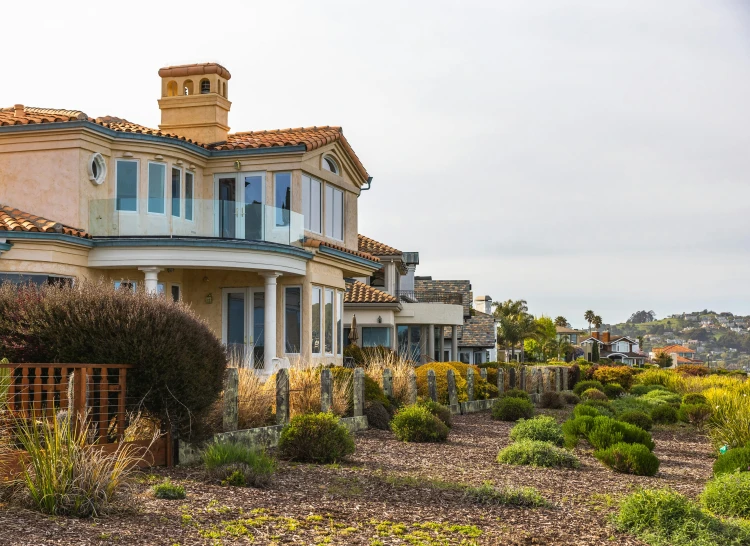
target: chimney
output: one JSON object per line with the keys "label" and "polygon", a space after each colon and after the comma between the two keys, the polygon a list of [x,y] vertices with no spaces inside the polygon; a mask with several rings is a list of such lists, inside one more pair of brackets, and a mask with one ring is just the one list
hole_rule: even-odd
{"label": "chimney", "polygon": [[610,332],[607,330],[603,332],[601,336],[601,339],[603,343],[608,344],[610,343]]}
{"label": "chimney", "polygon": [[477,296],[474,301],[474,306],[476,310],[486,314],[492,314],[492,298],[488,295],[483,296]]}
{"label": "chimney", "polygon": [[158,70],[162,81],[161,90],[161,98],[158,102],[161,113],[160,130],[178,135],[202,144],[225,142],[229,131],[228,118],[231,103],[228,99],[227,86],[231,75],[227,69],[217,63],[206,63],[166,67]]}
{"label": "chimney", "polygon": [[416,267],[419,263],[419,252],[404,252],[402,256],[403,261],[406,267],[406,275],[403,276],[400,281],[400,291],[415,291],[415,273]]}
{"label": "chimney", "polygon": [[591,336],[598,340],[600,339],[600,335],[599,331],[596,331],[596,330],[591,333]]}
{"label": "chimney", "polygon": [[25,109],[23,104],[15,104],[14,107],[14,118],[21,118],[25,117]]}

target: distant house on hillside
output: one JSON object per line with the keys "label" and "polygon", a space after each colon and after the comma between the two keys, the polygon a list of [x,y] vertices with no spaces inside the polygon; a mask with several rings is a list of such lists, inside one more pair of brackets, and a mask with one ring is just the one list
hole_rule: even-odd
{"label": "distant house on hillside", "polygon": [[686,365],[686,364],[701,365],[705,363],[701,360],[696,358],[697,354],[695,349],[676,344],[662,347],[655,347],[649,354],[649,358],[652,360],[656,358],[659,353],[665,353],[671,356],[673,361],[673,366]]}
{"label": "distant house on hillside", "polygon": [[568,327],[556,326],[556,336],[558,340],[567,337],[569,342],[573,345],[578,345],[579,341],[588,333],[584,330],[576,330]]}
{"label": "distant house on hillside", "polygon": [[626,365],[635,366],[641,366],[645,363],[646,357],[641,351],[638,341],[628,336],[611,336],[609,331],[600,332],[594,331],[591,336],[581,341],[581,347],[583,348],[585,359],[591,363],[594,343],[599,345],[599,357],[621,362]]}

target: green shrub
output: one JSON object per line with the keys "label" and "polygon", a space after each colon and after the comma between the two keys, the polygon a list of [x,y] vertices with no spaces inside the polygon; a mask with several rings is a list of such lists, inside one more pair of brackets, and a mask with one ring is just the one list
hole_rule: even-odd
{"label": "green shrub", "polygon": [[599,413],[600,415],[604,415],[610,417],[614,417],[615,413],[611,404],[608,400],[597,400],[594,399],[590,400],[585,400],[580,404],[582,405],[595,408]]}
{"label": "green shrub", "polygon": [[750,471],[750,447],[734,448],[729,450],[725,453],[719,455],[718,459],[714,462],[713,469],[714,474],[718,476],[722,474],[738,471]]}
{"label": "green shrub", "polygon": [[578,460],[571,452],[547,442],[531,440],[521,440],[510,445],[500,451],[497,458],[498,462],[513,465],[526,465],[542,467],[553,467],[576,468],[579,466]]}
{"label": "green shrub", "polygon": [[184,486],[174,484],[168,479],[163,483],[155,485],[152,489],[155,497],[161,499],[171,500],[186,499],[186,494]]}
{"label": "green shrub", "polygon": [[671,424],[676,423],[678,418],[677,411],[675,408],[667,404],[659,404],[652,409],[651,413],[651,417],[654,423],[659,424]]}
{"label": "green shrub", "polygon": [[703,395],[699,393],[686,393],[682,398],[682,404],[688,405],[695,404],[708,404],[707,398]]}
{"label": "green shrub", "polygon": [[559,409],[565,406],[565,401],[561,394],[553,391],[547,391],[542,394],[540,398],[539,406],[543,408],[555,409]]}
{"label": "green shrub", "polygon": [[603,385],[600,381],[592,380],[587,380],[583,381],[579,381],[575,386],[573,390],[576,395],[581,396],[583,392],[591,388],[603,391]]}
{"label": "green shrub", "polygon": [[600,390],[595,388],[590,388],[586,390],[581,394],[581,399],[585,401],[588,400],[602,400],[606,401],[608,398],[606,394]]}
{"label": "green shrub", "polygon": [[88,282],[80,279],[75,285],[17,285],[0,282],[0,347],[11,362],[54,362],[110,364],[130,364],[135,367],[127,372],[127,392],[128,410],[144,410],[173,428],[179,427],[183,437],[196,430],[187,428],[196,421],[196,415],[208,410],[217,399],[223,387],[223,376],[227,361],[226,350],[213,330],[186,303],[175,302],[170,298],[156,298],[142,290],[135,291],[117,290],[108,282]]}
{"label": "green shrub", "polygon": [[565,441],[565,446],[570,448],[575,447],[578,443],[579,439],[588,435],[589,431],[593,428],[595,416],[581,415],[567,421],[563,423],[562,428]]}
{"label": "green shrub", "polygon": [[579,396],[571,392],[563,392],[562,395],[566,403],[566,404],[573,405],[577,404],[581,401],[580,400]]}
{"label": "green shrub", "polygon": [[210,479],[229,485],[260,487],[267,486],[271,481],[276,468],[276,463],[274,459],[263,451],[253,449],[243,444],[225,441],[210,443],[202,453],[204,467]]}
{"label": "green shrub", "polygon": [[670,489],[644,490],[631,494],[623,500],[615,521],[619,530],[632,533],[651,546],[715,546],[742,545],[750,543],[750,530],[730,522],[723,522],[718,518],[708,515],[686,497]]}
{"label": "green shrub", "polygon": [[604,449],[600,449],[594,452],[594,456],[606,466],[617,472],[629,474],[649,476],[655,475],[659,467],[659,460],[647,447],[641,444],[632,444],[621,442],[610,446]]}
{"label": "green shrub", "polygon": [[364,408],[364,414],[367,418],[370,427],[382,430],[390,430],[390,426],[391,416],[387,409],[383,405],[383,404],[377,401],[366,401]]}
{"label": "green shrub", "polygon": [[530,395],[525,391],[517,388],[513,388],[508,390],[503,393],[502,398],[517,398],[526,400],[531,401]]}
{"label": "green shrub", "polygon": [[574,417],[587,416],[596,417],[602,415],[598,408],[594,406],[584,404],[580,404],[575,406],[573,412]]}
{"label": "green shrub", "polygon": [[295,416],[283,429],[280,436],[278,447],[282,456],[297,461],[327,464],[341,460],[354,453],[355,449],[355,444],[351,434],[347,428],[339,422],[338,418],[330,413],[320,413],[316,414],[307,414]]}
{"label": "green shrub", "polygon": [[685,404],[681,405],[678,411],[678,418],[680,421],[688,423],[698,427],[702,426],[710,417],[713,409],[707,404],[702,404]]}
{"label": "green shrub", "polygon": [[700,497],[701,504],[707,509],[720,516],[750,518],[750,472],[736,472],[722,474],[709,481]]}
{"label": "green shrub", "polygon": [[448,407],[428,399],[424,399],[418,402],[418,404],[426,409],[435,416],[439,418],[448,428],[452,428],[452,415],[450,410]]}
{"label": "green shrub", "polygon": [[631,411],[626,411],[618,415],[617,420],[634,425],[646,431],[651,430],[653,423],[651,418],[647,413],[640,411],[635,410]]}
{"label": "green shrub", "polygon": [[595,449],[603,449],[620,442],[644,444],[651,451],[655,445],[650,434],[644,430],[634,425],[603,416],[594,417],[586,416],[581,416],[568,421],[562,425],[565,438],[565,445],[570,447],[576,446],[579,438],[584,437]]}
{"label": "green shrub", "polygon": [[534,413],[534,408],[532,403],[528,400],[522,398],[510,397],[506,397],[496,400],[492,407],[492,418],[496,420],[511,421],[516,421],[522,418],[531,418]]}
{"label": "green shrub", "polygon": [[653,391],[659,390],[669,392],[667,388],[658,384],[653,385],[635,385],[630,388],[629,393],[634,396],[641,396]]}
{"label": "green shrub", "polygon": [[407,442],[443,442],[448,439],[449,429],[444,422],[434,415],[425,407],[418,405],[407,406],[398,411],[394,417],[391,424],[392,429],[397,439]]}
{"label": "green shrub", "polygon": [[365,401],[380,403],[386,410],[390,412],[392,408],[392,403],[385,394],[380,384],[367,374],[364,375],[365,392]]}
{"label": "green shrub", "polygon": [[562,447],[564,440],[563,433],[561,427],[553,417],[547,416],[538,416],[531,419],[522,419],[511,429],[510,436],[511,440],[518,441],[528,439],[549,442]]}
{"label": "green shrub", "polygon": [[640,398],[647,401],[658,404],[665,404],[678,405],[681,403],[681,399],[680,395],[670,392],[658,390],[654,390],[643,395]]}
{"label": "green shrub", "polygon": [[620,384],[616,383],[608,383],[604,385],[604,392],[609,399],[615,399],[620,397],[624,395],[626,391]]}
{"label": "green shrub", "polygon": [[594,425],[586,437],[589,443],[596,449],[603,449],[615,444],[622,442],[624,440],[624,436],[617,422],[612,419],[604,417],[596,417],[594,423]]}
{"label": "green shrub", "polygon": [[525,487],[517,488],[509,487],[501,489],[497,489],[489,482],[484,482],[482,486],[476,487],[467,487],[464,494],[465,498],[473,503],[483,505],[505,505],[534,508],[547,506],[547,502],[537,489],[530,487]]}
{"label": "green shrub", "polygon": [[649,414],[655,405],[636,396],[628,395],[616,399],[611,402],[610,406],[616,414],[619,414],[630,411],[640,411]]}

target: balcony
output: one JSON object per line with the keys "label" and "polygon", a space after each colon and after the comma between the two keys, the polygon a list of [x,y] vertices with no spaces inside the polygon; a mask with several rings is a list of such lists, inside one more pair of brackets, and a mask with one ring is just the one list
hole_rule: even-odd
{"label": "balcony", "polygon": [[90,201],[88,232],[95,237],[211,238],[218,239],[261,241],[286,245],[301,246],[304,239],[304,215],[284,209],[257,203],[246,203],[234,201],[191,199],[176,200],[143,198],[145,199],[107,199]]}
{"label": "balcony", "polygon": [[396,294],[400,302],[409,303],[436,303],[452,305],[463,305],[463,294],[458,292],[427,291],[419,290],[412,290],[408,291],[400,290]]}

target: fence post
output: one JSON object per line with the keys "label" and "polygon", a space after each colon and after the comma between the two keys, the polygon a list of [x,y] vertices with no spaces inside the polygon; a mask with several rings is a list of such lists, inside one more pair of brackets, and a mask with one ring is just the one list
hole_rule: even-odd
{"label": "fence post", "polygon": [[481,368],[480,371],[480,377],[486,381],[488,377],[488,373],[486,368]]}
{"label": "fence post", "polygon": [[224,376],[224,396],[223,419],[223,432],[237,431],[238,427],[238,391],[239,381],[237,368],[226,368]]}
{"label": "fence post", "polygon": [[393,380],[392,371],[389,369],[385,369],[383,372],[383,390],[385,395],[389,398],[393,398]]}
{"label": "fence post", "polygon": [[323,369],[321,372],[321,412],[325,413],[331,411],[332,401],[332,377],[330,369]]}
{"label": "fence post", "polygon": [[470,366],[467,370],[467,389],[468,401],[474,401],[474,370]]}
{"label": "fence post", "polygon": [[364,372],[363,368],[355,368],[353,376],[353,399],[354,417],[358,417],[363,415],[365,397]]}
{"label": "fence post", "polygon": [[525,391],[527,390],[526,385],[526,367],[522,365],[519,371],[520,373],[520,389]]}
{"label": "fence post", "polygon": [[515,367],[513,367],[509,369],[509,388],[512,389],[516,388],[516,371]]}
{"label": "fence post", "polygon": [[418,390],[416,377],[416,373],[414,369],[411,369],[409,373],[409,400],[410,404],[414,404],[417,402]]}
{"label": "fence post", "polygon": [[505,382],[504,373],[504,369],[502,368],[498,368],[497,371],[497,386],[500,396],[504,393]]}
{"label": "fence post", "polygon": [[276,375],[276,421],[277,425],[284,425],[289,422],[290,411],[289,402],[289,373],[287,368],[280,368]]}
{"label": "fence post", "polygon": [[562,382],[563,368],[561,367],[557,367],[556,369],[555,380],[555,391],[559,393],[562,389]]}
{"label": "fence post", "polygon": [[74,370],[73,375],[73,410],[71,416],[71,421],[74,422],[85,415],[86,407],[87,379],[87,369],[82,367]]}
{"label": "fence post", "polygon": [[568,367],[564,367],[562,371],[563,371],[562,376],[562,389],[566,392],[569,388],[569,369]]}
{"label": "fence post", "polygon": [[458,399],[456,385],[454,370],[450,369],[447,372],[447,380],[448,394],[449,406],[458,406]]}
{"label": "fence post", "polygon": [[436,402],[438,401],[437,390],[435,370],[431,369],[427,371],[428,388],[428,392],[429,396],[432,401]]}

